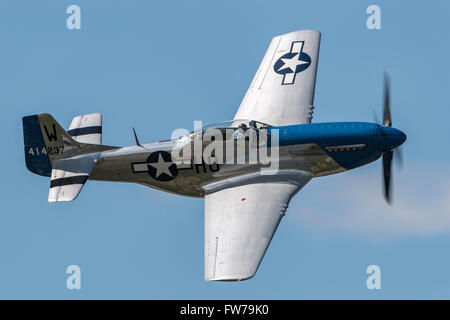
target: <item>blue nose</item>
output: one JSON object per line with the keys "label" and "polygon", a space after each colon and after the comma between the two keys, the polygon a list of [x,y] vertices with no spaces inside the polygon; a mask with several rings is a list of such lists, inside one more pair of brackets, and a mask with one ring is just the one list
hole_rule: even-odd
{"label": "blue nose", "polygon": [[407,136],[401,131],[395,128],[388,126],[379,126],[378,131],[378,140],[379,148],[383,151],[385,151],[393,149],[401,145],[406,140]]}

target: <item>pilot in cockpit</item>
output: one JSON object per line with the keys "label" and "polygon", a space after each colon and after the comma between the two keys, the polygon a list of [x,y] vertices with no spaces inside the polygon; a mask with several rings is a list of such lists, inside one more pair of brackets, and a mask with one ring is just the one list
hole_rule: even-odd
{"label": "pilot in cockpit", "polygon": [[235,130],[233,134],[233,139],[241,139],[245,138],[245,132],[247,131],[248,127],[245,123],[241,123]]}
{"label": "pilot in cockpit", "polygon": [[241,123],[237,128],[233,134],[233,139],[241,139],[245,138],[245,134],[248,129],[258,130],[257,127],[256,121],[255,120],[251,120],[250,122],[249,120],[249,125],[248,127],[245,123]]}

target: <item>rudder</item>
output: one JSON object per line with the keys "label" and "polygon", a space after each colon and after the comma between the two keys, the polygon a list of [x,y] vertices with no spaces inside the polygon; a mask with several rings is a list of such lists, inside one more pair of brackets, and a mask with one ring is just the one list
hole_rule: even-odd
{"label": "rudder", "polygon": [[76,153],[80,146],[57,122],[50,114],[45,113],[41,114],[23,117],[23,126],[26,167],[32,172],[44,176],[51,176],[52,162],[62,157],[62,154],[69,156]]}

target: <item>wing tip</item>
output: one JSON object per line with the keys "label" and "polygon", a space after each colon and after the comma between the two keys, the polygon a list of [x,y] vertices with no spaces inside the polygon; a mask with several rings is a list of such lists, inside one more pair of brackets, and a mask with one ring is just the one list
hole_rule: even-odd
{"label": "wing tip", "polygon": [[205,277],[205,281],[212,281],[231,282],[238,282],[248,280],[254,277],[255,273],[249,275],[248,274],[244,275],[222,275],[218,276],[210,277],[209,278]]}
{"label": "wing tip", "polygon": [[310,34],[321,35],[321,32],[317,30],[309,29],[304,29],[302,30],[297,30],[282,34],[277,36],[278,37],[284,37],[289,35],[298,34]]}

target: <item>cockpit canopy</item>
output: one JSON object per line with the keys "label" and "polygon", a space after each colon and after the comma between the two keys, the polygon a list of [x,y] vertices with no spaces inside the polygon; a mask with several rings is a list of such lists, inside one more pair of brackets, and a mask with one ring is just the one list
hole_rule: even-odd
{"label": "cockpit canopy", "polygon": [[212,124],[202,127],[202,130],[213,128],[237,128],[241,125],[243,124],[247,126],[248,127],[253,127],[258,129],[262,128],[266,128],[270,126],[268,124],[253,120],[241,119],[236,119],[234,120],[230,120]]}
{"label": "cockpit canopy", "polygon": [[245,130],[250,128],[258,130],[263,129],[270,127],[268,124],[253,120],[241,119],[236,119],[234,120],[230,120],[213,124],[207,125],[198,130],[193,131],[186,136],[187,137],[193,140],[196,139],[196,136],[200,136],[200,133],[203,134],[208,130],[216,129],[225,132],[225,130],[234,129],[234,130],[241,129]]}

